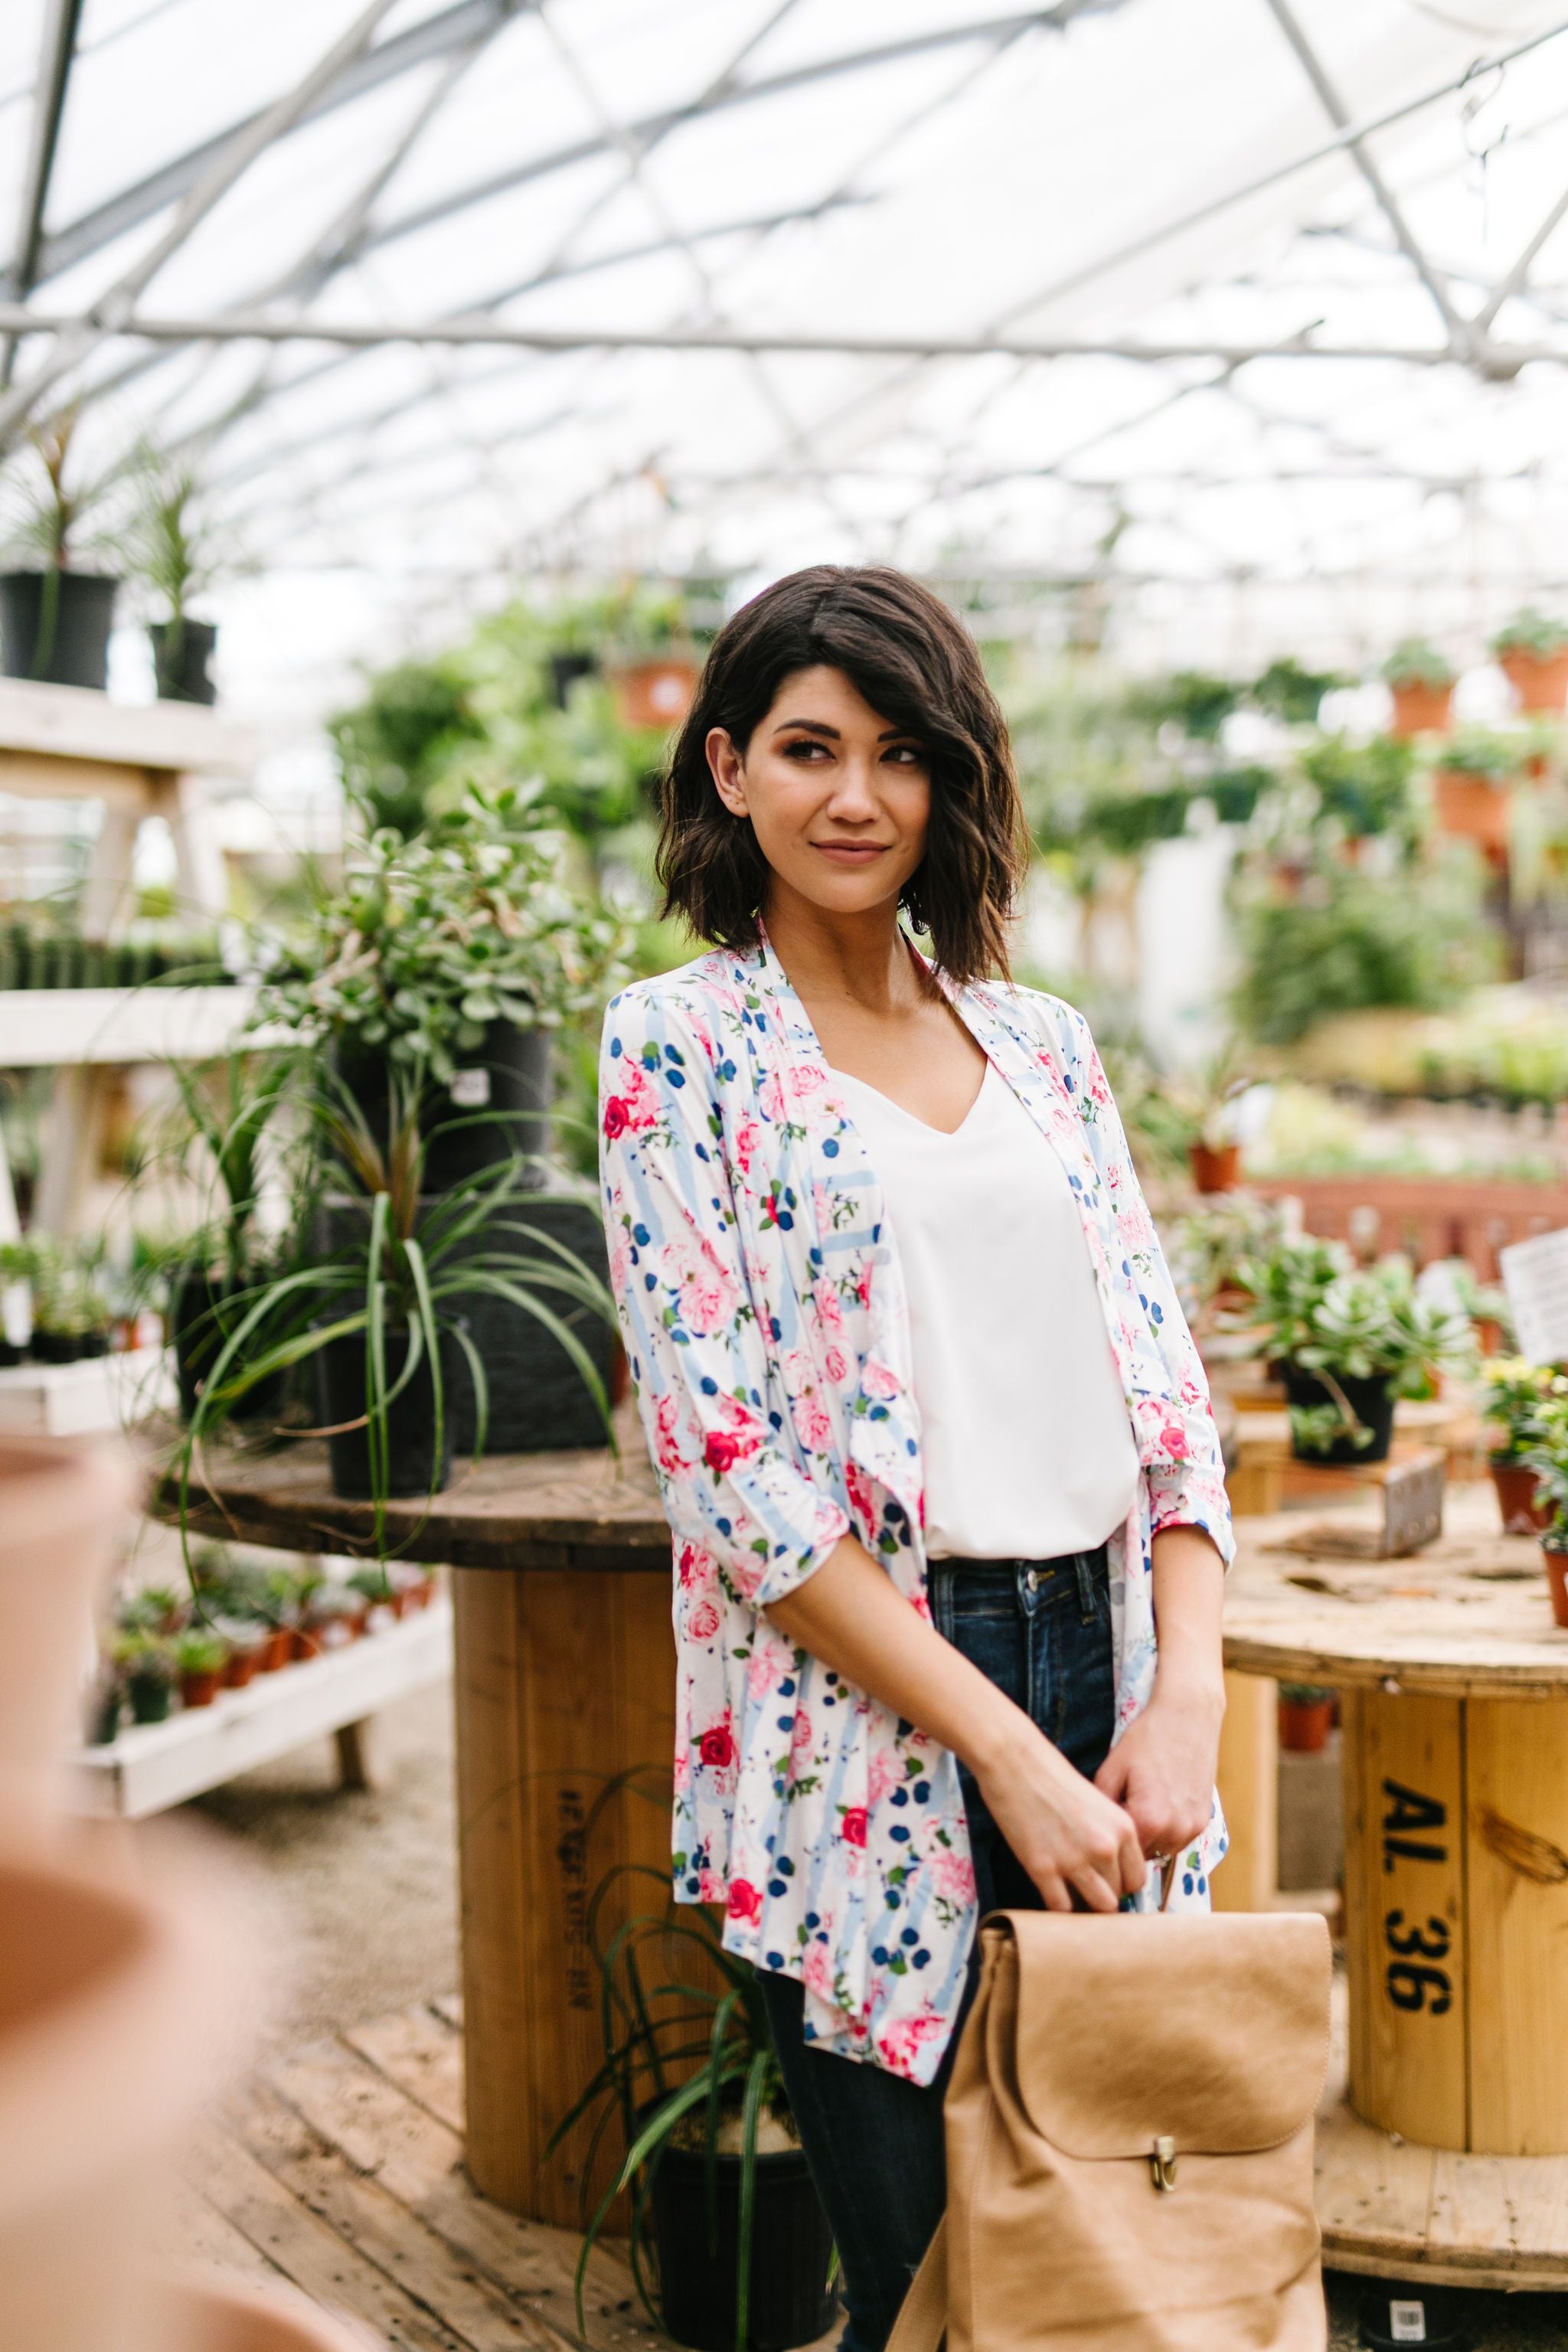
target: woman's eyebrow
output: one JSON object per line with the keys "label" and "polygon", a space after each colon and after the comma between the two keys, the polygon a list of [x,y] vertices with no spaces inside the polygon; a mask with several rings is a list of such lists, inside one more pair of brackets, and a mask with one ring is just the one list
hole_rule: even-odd
{"label": "woman's eyebrow", "polygon": [[793,719],[780,723],[774,730],[775,734],[795,730],[799,730],[831,738],[836,740],[840,739],[840,730],[829,724],[806,719]]}

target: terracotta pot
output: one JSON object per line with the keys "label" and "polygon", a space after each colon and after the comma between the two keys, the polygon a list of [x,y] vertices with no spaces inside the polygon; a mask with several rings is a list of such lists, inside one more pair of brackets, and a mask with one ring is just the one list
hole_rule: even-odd
{"label": "terracotta pot", "polygon": [[1555,1624],[1568,1630],[1568,1552],[1543,1543],[1542,1547],[1549,1587],[1552,1618]]}
{"label": "terracotta pot", "polygon": [[1436,810],[1440,830],[1453,836],[1473,839],[1493,861],[1507,857],[1510,829],[1511,791],[1506,786],[1495,786],[1483,778],[1440,768],[1435,777]]}
{"label": "terracotta pot", "polygon": [[1413,681],[1392,685],[1394,709],[1390,731],[1396,736],[1410,737],[1424,733],[1447,733],[1450,721],[1453,685],[1436,687]]}
{"label": "terracotta pot", "polygon": [[1310,1702],[1298,1702],[1281,1698],[1279,1703],[1279,1725],[1280,1746],[1289,1753],[1318,1753],[1325,1748],[1333,1724],[1334,1702],[1332,1698]]}
{"label": "terracotta pot", "polygon": [[1498,656],[1499,664],[1517,694],[1521,708],[1527,712],[1544,712],[1561,715],[1568,694],[1568,647],[1542,656],[1525,648],[1513,648]]}
{"label": "terracotta pot", "polygon": [[74,1743],[84,1662],[92,1656],[94,1605],[135,1493],[134,1467],[118,1441],[0,1436],[0,1775],[16,1783],[17,1803],[51,1803],[55,1766]]}
{"label": "terracotta pot", "polygon": [[673,728],[685,718],[693,699],[700,673],[696,663],[684,656],[672,654],[619,667],[609,674],[617,714],[624,725],[639,728]]}
{"label": "terracotta pot", "polygon": [[247,1649],[233,1651],[222,1675],[225,1687],[240,1688],[247,1687],[263,1667],[268,1643],[262,1643]]}
{"label": "terracotta pot", "polygon": [[289,1659],[295,1663],[308,1662],[321,1654],[321,1643],[318,1633],[305,1627],[291,1628]]}
{"label": "terracotta pot", "polygon": [[1530,1535],[1545,1533],[1553,1515],[1550,1506],[1537,1501],[1538,1474],[1524,1465],[1493,1456],[1489,1465],[1497,1496],[1504,1532]]}
{"label": "terracotta pot", "polygon": [[1227,1192],[1237,1187],[1240,1176],[1240,1146],[1235,1142],[1215,1149],[1196,1141],[1189,1149],[1189,1163],[1194,1187],[1200,1194],[1210,1195]]}
{"label": "terracotta pot", "polygon": [[182,1675],[180,1682],[182,1703],[186,1709],[204,1707],[213,1704],[224,1684],[225,1673],[223,1667],[207,1671],[194,1672]]}
{"label": "terracotta pot", "polygon": [[294,1630],[284,1624],[272,1628],[262,1652],[260,1671],[268,1673],[279,1671],[291,1663],[293,1654]]}
{"label": "terracotta pot", "polygon": [[140,1871],[130,1883],[100,1884],[62,1854],[10,1851],[0,1855],[0,2267],[3,2342],[21,2352],[172,2352],[171,2337],[151,2327],[142,2277],[144,2252],[164,2206],[164,2154],[188,2126],[226,2069],[225,2049],[252,1990],[210,1910],[194,1906],[186,1893],[150,1895]]}

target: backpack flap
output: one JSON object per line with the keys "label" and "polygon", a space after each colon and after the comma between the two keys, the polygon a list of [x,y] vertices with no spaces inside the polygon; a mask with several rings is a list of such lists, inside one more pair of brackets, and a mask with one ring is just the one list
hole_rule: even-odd
{"label": "backpack flap", "polygon": [[994,1915],[983,1930],[993,1964],[1015,1960],[1016,2093],[1037,2134],[1068,2156],[1082,2160],[1146,2158],[1156,2141],[1169,2140],[1175,2153],[1240,2154],[1279,2147],[1301,2129],[1313,2114],[1328,2068],[1331,1953],[1326,1923],[1317,1915],[1100,1915],[1016,1912]]}

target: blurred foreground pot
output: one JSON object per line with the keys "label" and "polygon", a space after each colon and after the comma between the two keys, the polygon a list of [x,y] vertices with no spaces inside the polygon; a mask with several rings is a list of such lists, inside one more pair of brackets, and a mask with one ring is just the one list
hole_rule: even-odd
{"label": "blurred foreground pot", "polygon": [[51,1778],[76,1736],[79,1690],[94,1658],[93,1604],[135,1493],[132,1459],[117,1441],[0,1437],[0,1773],[6,1782],[7,1808],[44,1802]]}
{"label": "blurred foreground pot", "polygon": [[163,2345],[136,2283],[165,2151],[210,2092],[223,2043],[235,1958],[205,1906],[101,1883],[79,1864],[42,1849],[0,1853],[0,2341],[31,2352],[159,2352]]}
{"label": "blurred foreground pot", "polygon": [[364,2352],[370,2339],[300,2301],[271,2298],[232,2287],[216,2279],[183,2283],[167,2290],[157,2341],[161,2352]]}

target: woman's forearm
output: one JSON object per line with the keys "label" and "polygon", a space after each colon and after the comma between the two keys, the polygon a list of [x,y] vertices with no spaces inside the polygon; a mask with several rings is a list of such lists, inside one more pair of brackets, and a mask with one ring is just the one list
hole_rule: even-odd
{"label": "woman's forearm", "polygon": [[791,1641],[961,1758],[979,1778],[996,1767],[1008,1739],[1032,1727],[1026,1716],[909,1604],[858,1540],[847,1535],[817,1570],[785,1598],[765,1608],[767,1619]]}
{"label": "woman's forearm", "polygon": [[1110,1911],[1144,1883],[1145,1871],[1136,1829],[1126,1809],[1079,1774],[1028,1717],[914,1609],[856,1538],[846,1537],[809,1579],[763,1612],[784,1636],[968,1764],[1005,1839],[1051,1908],[1070,1908],[1075,1895],[1097,1910]]}
{"label": "woman's forearm", "polygon": [[1201,1528],[1178,1525],[1155,1535],[1152,1541],[1152,1596],[1158,1647],[1155,1695],[1208,1706],[1223,1714],[1224,1701],[1222,1622],[1225,1569],[1214,1542]]}

